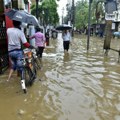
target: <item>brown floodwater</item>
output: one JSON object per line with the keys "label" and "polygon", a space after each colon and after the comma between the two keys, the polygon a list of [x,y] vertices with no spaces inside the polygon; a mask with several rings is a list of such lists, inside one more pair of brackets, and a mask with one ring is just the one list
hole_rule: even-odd
{"label": "brown floodwater", "polygon": [[[103,39],[91,37],[90,40],[90,48],[88,53],[86,49],[87,43],[87,36],[83,36],[79,35],[74,38],[70,47],[70,50],[68,54],[63,52],[61,34],[59,34],[58,39],[50,41],[50,46],[45,49],[43,56],[43,69],[38,71],[38,76],[33,86],[28,88],[27,94],[24,94],[21,88],[19,79],[16,75],[16,73],[13,74],[10,82],[6,82],[8,74],[8,70],[2,75],[0,75],[0,120],[120,120],[120,94],[119,96],[120,90],[120,63],[118,63],[118,53],[114,51],[110,50],[108,56],[104,55],[103,44]],[[112,42],[112,47],[119,50],[120,43],[120,39],[113,39]]]}

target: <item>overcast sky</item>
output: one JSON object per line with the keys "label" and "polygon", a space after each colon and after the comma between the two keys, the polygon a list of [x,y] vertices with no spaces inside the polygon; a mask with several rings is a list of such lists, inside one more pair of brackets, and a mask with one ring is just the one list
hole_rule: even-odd
{"label": "overcast sky", "polygon": [[[66,14],[66,7],[67,1],[70,1],[68,2],[72,4],[72,0],[60,0],[58,3],[59,7],[58,6],[58,11],[60,18],[62,16],[62,12],[63,10],[62,9],[64,8],[64,17]],[[75,3],[80,0],[74,0]]]}
{"label": "overcast sky", "polygon": [[67,0],[61,0],[58,2],[59,8],[58,6],[58,11],[60,18],[62,15],[62,10],[64,7],[64,15],[66,15],[66,8]]}

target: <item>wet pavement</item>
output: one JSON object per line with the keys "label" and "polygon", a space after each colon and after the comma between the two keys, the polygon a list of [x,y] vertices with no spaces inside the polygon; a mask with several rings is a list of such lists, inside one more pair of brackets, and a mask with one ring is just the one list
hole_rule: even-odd
{"label": "wet pavement", "polygon": [[[110,50],[108,56],[104,56],[103,44],[104,40],[100,38],[92,37],[90,39],[90,47],[89,51],[86,50],[87,44],[87,36],[82,35],[78,35],[74,38],[70,47],[69,53],[64,54],[62,43],[61,34],[59,34],[58,39],[52,40],[50,42],[50,46],[46,47],[43,56],[43,66],[42,70],[38,71],[38,76],[33,86],[28,88],[28,93],[24,95],[20,85],[19,77],[17,77],[16,73],[13,74],[10,82],[6,82],[8,74],[8,70],[2,75],[0,75],[0,120],[120,120],[120,97],[119,93],[120,89],[120,63],[118,63],[118,53],[114,51]],[[113,39],[111,47],[119,50],[120,46],[120,39]]]}

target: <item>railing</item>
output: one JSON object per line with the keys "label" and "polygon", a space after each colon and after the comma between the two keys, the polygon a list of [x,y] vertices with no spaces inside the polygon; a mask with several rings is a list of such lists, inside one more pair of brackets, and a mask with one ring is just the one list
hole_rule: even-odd
{"label": "railing", "polygon": [[4,54],[6,55],[1,55],[0,58],[0,74],[4,73],[7,68],[8,68],[9,64],[8,54]]}
{"label": "railing", "polygon": [[4,22],[3,17],[0,17],[0,75],[2,73],[8,68],[9,64],[8,54],[7,45],[7,41],[6,28]]}

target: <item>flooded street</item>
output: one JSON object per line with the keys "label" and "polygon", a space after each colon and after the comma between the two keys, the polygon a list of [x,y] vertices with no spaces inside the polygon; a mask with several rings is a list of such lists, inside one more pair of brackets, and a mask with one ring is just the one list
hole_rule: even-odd
{"label": "flooded street", "polygon": [[[38,72],[38,77],[36,81],[33,86],[28,88],[28,93],[25,95],[21,89],[19,78],[16,75],[16,73],[14,73],[10,82],[6,82],[8,71],[2,75],[0,75],[0,120],[120,120],[120,63],[118,63],[118,53],[111,50],[107,56],[104,55],[103,46],[103,39],[91,37],[90,40],[90,48],[88,53],[86,49],[87,43],[87,36],[83,36],[79,35],[74,38],[68,54],[64,54],[61,35],[60,33],[57,40],[51,40],[50,46],[45,49],[43,56],[43,66],[42,70]],[[119,50],[120,46],[120,39],[113,39],[112,42],[112,47]]]}

